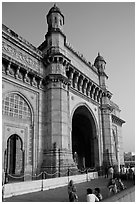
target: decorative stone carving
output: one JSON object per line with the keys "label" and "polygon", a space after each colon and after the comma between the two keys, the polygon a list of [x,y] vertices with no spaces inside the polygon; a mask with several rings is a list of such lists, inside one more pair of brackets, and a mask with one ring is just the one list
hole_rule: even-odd
{"label": "decorative stone carving", "polygon": [[34,69],[38,70],[38,69],[40,65],[40,63],[39,63],[37,59],[37,61],[33,59],[33,58],[28,55],[27,55],[22,52],[18,50],[13,47],[11,46],[13,45],[7,44],[4,40],[2,43],[2,49],[5,54],[5,52],[9,55],[13,57],[11,58],[14,58],[21,62],[22,62],[28,66]]}
{"label": "decorative stone carving", "polygon": [[24,82],[30,84],[30,78],[28,76],[28,70],[25,74],[24,78]]}
{"label": "decorative stone carving", "polygon": [[31,84],[32,82],[32,86],[37,87],[37,82],[35,76],[33,76],[32,80]]}
{"label": "decorative stone carving", "polygon": [[86,94],[87,86],[88,80],[86,78],[83,80],[83,84],[82,89],[84,94]]}
{"label": "decorative stone carving", "polygon": [[90,97],[91,87],[92,83],[91,85],[91,82],[88,82],[87,89],[87,96]]}
{"label": "decorative stone carving", "polygon": [[15,78],[20,79],[18,80],[23,80],[23,76],[20,72],[20,66],[18,66],[18,67],[15,74]]}
{"label": "decorative stone carving", "polygon": [[75,72],[74,75],[73,80],[73,84],[74,88],[77,88],[78,82],[79,73],[77,72]]}

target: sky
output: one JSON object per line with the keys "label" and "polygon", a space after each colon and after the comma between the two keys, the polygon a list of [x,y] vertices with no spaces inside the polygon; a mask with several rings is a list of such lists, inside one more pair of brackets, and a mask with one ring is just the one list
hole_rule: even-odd
{"label": "sky", "polygon": [[[93,64],[98,52],[103,56],[106,62],[106,74],[108,75],[107,86],[109,91],[113,93],[112,101],[119,105],[121,112],[121,119],[127,122],[123,126],[122,131],[124,146],[124,151],[135,151],[135,6],[134,2],[61,2],[56,2],[58,6],[63,14],[65,19],[64,32],[67,37],[67,40],[75,50],[80,52],[85,58]],[[21,36],[36,47],[38,47],[45,39],[45,35],[47,31],[47,25],[46,16],[51,7],[54,5],[54,2],[2,2],[2,23],[4,24]]]}

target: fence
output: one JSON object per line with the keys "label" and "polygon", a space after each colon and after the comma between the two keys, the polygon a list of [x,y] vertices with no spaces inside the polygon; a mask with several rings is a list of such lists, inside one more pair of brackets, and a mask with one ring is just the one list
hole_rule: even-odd
{"label": "fence", "polygon": [[[63,186],[68,185],[68,182],[72,179],[75,183],[79,183],[89,181],[92,179],[98,178],[98,174],[97,172],[82,171],[80,175],[69,175],[72,173],[70,169],[67,171],[66,172],[67,176],[61,177],[57,177],[53,179],[52,178],[46,179],[45,178],[43,172],[41,172],[42,178],[42,179],[30,181],[9,183],[3,185],[3,197],[10,197],[14,195],[19,195],[27,193],[41,191],[50,189]],[[93,171],[93,169],[91,170]]]}

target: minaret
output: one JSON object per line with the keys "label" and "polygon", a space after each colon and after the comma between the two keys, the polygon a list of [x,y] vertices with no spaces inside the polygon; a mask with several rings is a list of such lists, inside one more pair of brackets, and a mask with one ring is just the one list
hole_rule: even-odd
{"label": "minaret", "polygon": [[98,55],[95,60],[94,65],[98,70],[99,76],[99,83],[102,88],[106,89],[106,78],[108,78],[108,77],[105,72],[105,68],[106,62],[102,56],[101,56],[99,52],[98,51]]}

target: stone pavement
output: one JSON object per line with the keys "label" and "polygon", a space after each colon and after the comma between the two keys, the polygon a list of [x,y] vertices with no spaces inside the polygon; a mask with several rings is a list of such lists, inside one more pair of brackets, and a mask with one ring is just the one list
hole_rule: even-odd
{"label": "stone pavement", "polygon": [[[67,186],[63,186],[65,187],[61,187],[54,189],[32,193],[16,196],[4,199],[5,202],[68,202]],[[109,194],[107,187],[108,181],[109,180],[102,177],[103,178],[94,179],[88,182],[87,182],[76,184],[78,197],[79,197],[79,202],[86,202],[86,190],[87,188],[91,188],[94,189],[95,187],[99,187],[103,196],[104,199],[108,197],[108,192]],[[132,182],[128,181],[124,181],[124,184],[128,187],[132,186],[133,185]]]}

